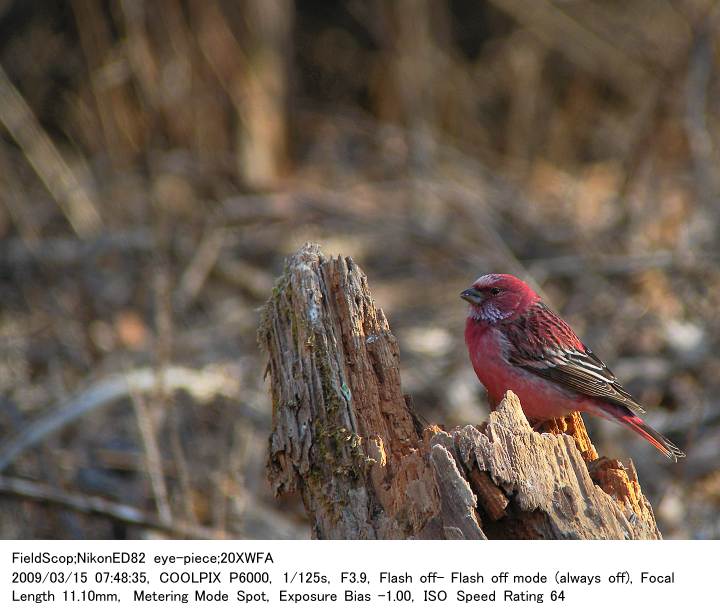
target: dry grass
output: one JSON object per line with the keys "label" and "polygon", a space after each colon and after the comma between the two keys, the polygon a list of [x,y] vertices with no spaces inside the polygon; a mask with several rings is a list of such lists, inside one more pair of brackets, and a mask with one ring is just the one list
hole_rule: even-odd
{"label": "dry grass", "polygon": [[[148,529],[177,536],[292,537],[308,534],[298,502],[275,503],[263,480],[270,407],[255,339],[258,312],[287,256],[307,240],[320,241],[325,252],[350,254],[364,269],[400,343],[405,386],[422,416],[451,423],[481,420],[487,407],[461,343],[464,312],[457,294],[482,271],[510,271],[533,281],[649,409],[651,422],[688,450],[688,460],[669,466],[643,442],[599,422],[589,422],[600,454],[632,456],[666,537],[718,537],[720,421],[719,361],[720,239],[718,132],[717,12],[710,1],[534,2],[532,12],[512,0],[396,3],[254,1],[73,1],[66,6],[0,3],[0,283],[0,388],[2,453],[25,444],[3,467],[0,533],[3,537],[147,537]],[[117,395],[91,398],[106,383],[115,383]],[[199,381],[171,382],[177,368]],[[138,373],[147,375],[146,388],[128,385]]]}

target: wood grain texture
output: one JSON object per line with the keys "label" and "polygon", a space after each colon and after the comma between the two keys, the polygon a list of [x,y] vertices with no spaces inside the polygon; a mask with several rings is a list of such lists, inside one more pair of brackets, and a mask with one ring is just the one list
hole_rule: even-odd
{"label": "wood grain texture", "polygon": [[392,538],[473,539],[498,538],[607,538],[660,539],[651,507],[642,494],[633,468],[626,470],[620,462],[598,457],[578,413],[553,423],[541,434],[530,428],[516,396],[510,391],[485,424],[445,430],[435,425],[421,430],[401,389],[398,344],[382,311],[374,305],[365,275],[349,257],[326,258],[315,245],[307,245],[289,259],[285,270],[264,310],[258,337],[268,356],[268,372],[273,408],[272,430],[269,444],[268,477],[276,493],[300,491],[316,538],[353,539]]}

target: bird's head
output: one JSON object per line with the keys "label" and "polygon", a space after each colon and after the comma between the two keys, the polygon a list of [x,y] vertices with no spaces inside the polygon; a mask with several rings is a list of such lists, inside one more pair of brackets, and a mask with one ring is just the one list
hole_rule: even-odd
{"label": "bird's head", "polygon": [[470,304],[469,316],[477,320],[492,323],[513,319],[524,312],[528,307],[540,300],[539,296],[524,282],[509,274],[486,274],[477,279],[472,286],[462,292],[460,297]]}

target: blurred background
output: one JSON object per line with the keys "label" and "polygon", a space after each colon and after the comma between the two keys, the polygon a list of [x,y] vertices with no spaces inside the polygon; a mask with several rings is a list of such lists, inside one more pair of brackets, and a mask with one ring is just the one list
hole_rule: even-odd
{"label": "blurred background", "polygon": [[720,59],[718,2],[706,0],[156,0],[0,1],[0,535],[4,538],[309,537],[302,507],[298,500],[275,501],[263,477],[271,408],[255,334],[260,312],[287,257],[309,239],[320,243],[325,253],[350,255],[363,269],[400,342],[404,387],[423,416],[445,424],[478,423],[488,415],[485,396],[471,369],[462,338],[466,307],[457,295],[483,272],[511,272],[533,283],[649,410],[649,422],[688,452],[688,458],[674,465],[629,431],[591,418],[587,422],[601,456],[632,457],[665,538],[720,538],[720,198]]}

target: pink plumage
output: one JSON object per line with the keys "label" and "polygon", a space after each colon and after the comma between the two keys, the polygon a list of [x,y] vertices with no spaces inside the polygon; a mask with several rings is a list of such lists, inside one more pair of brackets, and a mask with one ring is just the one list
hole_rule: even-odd
{"label": "pink plumage", "polygon": [[477,279],[473,285],[460,295],[471,304],[464,334],[474,371],[486,389],[492,406],[496,406],[509,389],[520,398],[524,412],[532,423],[566,415],[574,410],[591,413],[621,423],[639,434],[669,458],[675,460],[686,455],[668,439],[645,423],[637,414],[645,412],[636,400],[624,389],[610,370],[576,335],[570,326],[544,304],[539,296],[524,282],[508,274],[487,274]]}

